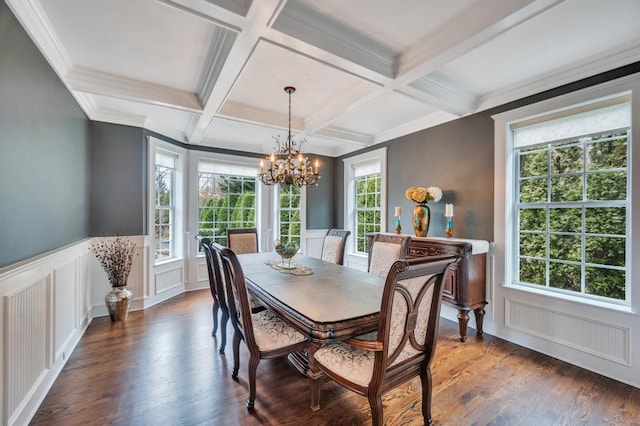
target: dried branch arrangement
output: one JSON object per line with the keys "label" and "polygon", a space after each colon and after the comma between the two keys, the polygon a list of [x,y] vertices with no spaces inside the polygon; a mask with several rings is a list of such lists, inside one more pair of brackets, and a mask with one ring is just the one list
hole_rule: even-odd
{"label": "dried branch arrangement", "polygon": [[113,238],[101,239],[92,243],[91,249],[107,274],[112,287],[119,287],[126,286],[128,277],[131,270],[134,258],[136,256],[135,247],[135,243],[126,237],[118,236]]}

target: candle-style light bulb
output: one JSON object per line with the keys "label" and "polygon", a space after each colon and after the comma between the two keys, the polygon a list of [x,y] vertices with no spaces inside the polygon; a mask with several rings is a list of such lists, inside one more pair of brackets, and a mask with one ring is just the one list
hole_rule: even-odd
{"label": "candle-style light bulb", "polygon": [[317,176],[318,172],[319,165],[319,161],[317,158],[315,161],[315,168],[314,172]]}
{"label": "candle-style light bulb", "polygon": [[262,159],[260,162],[260,173],[263,174],[264,172],[264,162]]}

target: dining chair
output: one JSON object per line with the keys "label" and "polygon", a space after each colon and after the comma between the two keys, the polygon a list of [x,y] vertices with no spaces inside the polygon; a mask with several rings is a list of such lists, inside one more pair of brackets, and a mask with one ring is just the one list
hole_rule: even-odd
{"label": "dining chair", "polygon": [[237,254],[254,253],[258,252],[258,243],[257,228],[236,228],[230,229],[229,227],[226,231],[227,235],[227,246]]}
{"label": "dining chair", "polygon": [[208,273],[209,285],[213,300],[212,314],[213,318],[213,324],[212,337],[215,338],[218,326],[218,310],[221,311],[220,327],[221,341],[219,352],[224,353],[226,342],[226,328],[229,318],[229,311],[226,301],[224,284],[222,276],[219,254],[211,248],[211,241],[208,237],[200,239],[205,255]]}
{"label": "dining chair", "polygon": [[[418,376],[421,380],[422,390],[422,413],[425,425],[432,425],[431,405],[432,377],[430,367],[435,351],[444,278],[456,267],[457,260],[455,254],[396,261],[391,267],[385,280],[377,332],[348,340],[319,347],[313,355],[312,368],[319,371],[346,388],[367,397],[371,408],[372,424],[376,426],[383,424],[383,412],[382,395],[389,390]],[[319,408],[319,374],[309,375],[313,410]]]}
{"label": "dining chair", "polygon": [[233,346],[234,352],[234,362],[232,378],[237,379],[239,368],[239,352],[240,341],[244,340],[249,353],[248,371],[249,381],[249,394],[246,404],[248,409],[254,408],[256,393],[256,380],[257,368],[260,360],[283,357],[292,352],[299,351],[307,347],[308,341],[306,337],[270,311],[266,310],[252,314],[250,309],[248,293],[242,268],[233,250],[216,245],[212,245],[214,249],[218,250],[221,256],[225,283],[226,283],[231,319],[234,330]]}
{"label": "dining chair", "polygon": [[384,277],[386,277],[390,267],[397,260],[406,258],[407,254],[408,246],[411,240],[410,236],[379,234],[375,234],[371,240],[368,251],[368,272]]}
{"label": "dining chair", "polygon": [[321,257],[321,260],[337,264],[343,265],[344,259],[344,255],[347,238],[350,234],[350,230],[330,229],[325,236],[323,242]]}

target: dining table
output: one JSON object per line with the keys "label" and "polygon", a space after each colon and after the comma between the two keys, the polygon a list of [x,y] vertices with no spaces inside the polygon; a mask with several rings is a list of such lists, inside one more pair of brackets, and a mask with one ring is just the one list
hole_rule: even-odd
{"label": "dining table", "polygon": [[282,264],[280,257],[276,253],[260,252],[261,253],[242,254],[237,256],[243,270],[249,293],[261,303],[308,337],[311,343],[308,352],[289,354],[289,360],[302,373],[309,376],[314,374],[309,368],[309,361],[313,353],[321,344],[338,341],[377,330],[385,278],[363,271],[298,254],[293,259],[291,268],[286,262]]}

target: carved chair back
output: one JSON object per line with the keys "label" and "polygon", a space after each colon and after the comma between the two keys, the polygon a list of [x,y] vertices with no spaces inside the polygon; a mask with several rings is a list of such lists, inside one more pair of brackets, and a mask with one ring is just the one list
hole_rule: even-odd
{"label": "carved chair back", "polygon": [[227,245],[235,254],[254,253],[258,253],[258,243],[257,228],[236,228],[234,229],[227,229]]}
{"label": "carved chair back", "polygon": [[371,240],[368,251],[368,272],[384,277],[386,277],[392,264],[397,260],[406,258],[407,254],[408,246],[411,240],[410,236],[375,234]]}
{"label": "carved chair back", "polygon": [[219,256],[211,247],[212,241],[208,238],[202,238],[201,242],[205,255],[208,274],[209,285],[213,300],[212,314],[213,320],[213,325],[212,336],[215,337],[218,326],[218,309],[221,313],[220,330],[221,336],[220,353],[223,353],[226,345],[226,325],[229,319],[229,313],[225,294],[226,292],[221,271],[221,266]]}
{"label": "carved chair back", "polygon": [[236,378],[238,374],[240,353],[239,348],[240,341],[244,340],[249,352],[248,372],[249,384],[249,394],[246,404],[247,408],[253,408],[256,396],[256,373],[260,359],[281,357],[293,352],[301,350],[307,346],[308,342],[305,336],[286,323],[269,310],[262,310],[252,315],[250,302],[244,274],[240,263],[233,250],[214,244],[214,248],[220,255],[222,260],[224,279],[227,285],[227,291],[234,333],[233,349],[234,353],[234,364],[231,378]]}
{"label": "carved chair back", "polygon": [[[431,397],[432,381],[430,367],[435,351],[444,280],[457,266],[458,259],[454,254],[395,261],[390,268],[385,283],[377,333],[350,339],[343,343],[334,343],[321,347],[314,355],[316,366],[328,376],[349,389],[367,397],[370,403],[373,425],[383,425],[382,393],[418,376],[422,379],[422,408],[425,424],[431,424]],[[319,400],[319,386],[312,384],[312,408]]]}
{"label": "carved chair back", "polygon": [[341,265],[343,265],[344,260],[344,255],[347,238],[350,234],[350,230],[330,229],[324,237],[321,258],[324,262],[325,261]]}

